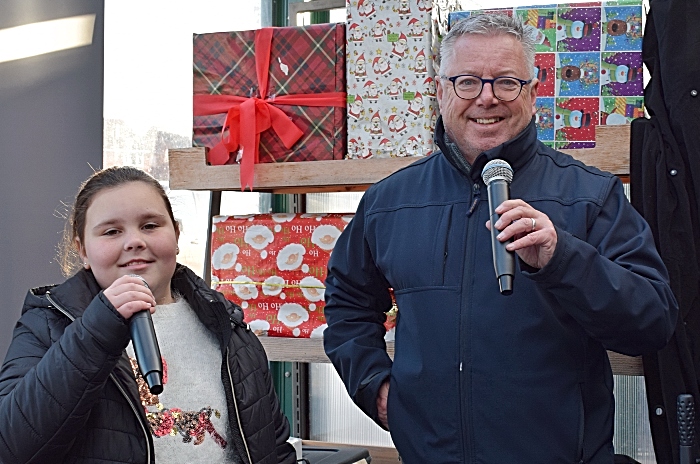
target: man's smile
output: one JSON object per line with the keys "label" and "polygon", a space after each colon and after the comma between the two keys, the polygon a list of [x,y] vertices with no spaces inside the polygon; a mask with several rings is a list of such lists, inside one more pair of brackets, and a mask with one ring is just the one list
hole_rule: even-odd
{"label": "man's smile", "polygon": [[488,125],[496,123],[501,121],[505,118],[499,117],[493,117],[491,118],[470,118],[470,120],[477,123],[477,124],[484,125]]}

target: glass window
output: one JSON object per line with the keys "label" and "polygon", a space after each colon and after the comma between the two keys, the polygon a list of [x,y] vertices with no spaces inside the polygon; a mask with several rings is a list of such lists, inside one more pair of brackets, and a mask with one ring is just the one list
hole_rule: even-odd
{"label": "glass window", "polygon": [[[209,202],[209,191],[169,191],[167,148],[192,147],[192,35],[196,33],[258,29],[261,25],[261,0],[243,2],[227,0],[105,0],[104,79],[104,142],[103,163],[105,167],[117,165],[131,165],[144,169],[163,183],[171,200],[174,212],[181,228],[179,261],[203,277]],[[232,192],[222,196],[222,202],[233,214],[258,212],[260,207],[260,194]]]}

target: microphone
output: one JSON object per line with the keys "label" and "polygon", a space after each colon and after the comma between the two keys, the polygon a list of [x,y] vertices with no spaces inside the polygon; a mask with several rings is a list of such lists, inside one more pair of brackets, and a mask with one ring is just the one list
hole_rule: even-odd
{"label": "microphone", "polygon": [[677,416],[679,436],[679,442],[680,464],[695,464],[693,449],[695,442],[695,419],[694,400],[692,395],[688,394],[682,394],[677,397]]}
{"label": "microphone", "polygon": [[494,226],[495,222],[499,219],[499,215],[495,213],[495,209],[503,202],[509,199],[509,185],[513,178],[513,170],[507,162],[499,159],[495,159],[488,162],[482,170],[482,179],[487,187],[489,207],[489,215],[491,223],[491,236],[493,260],[496,275],[499,284],[500,294],[509,295],[513,292],[513,280],[515,273],[515,258],[514,253],[506,250],[507,243],[511,243],[512,239],[502,243],[495,237],[500,233]]}
{"label": "microphone", "polygon": [[[161,355],[150,311],[148,310],[143,310],[133,314],[129,321],[132,344],[140,371],[149,388],[150,393],[156,395],[162,393],[163,389],[163,368]],[[135,274],[130,274],[130,276],[139,278],[147,288],[150,288],[145,280],[142,276]]]}

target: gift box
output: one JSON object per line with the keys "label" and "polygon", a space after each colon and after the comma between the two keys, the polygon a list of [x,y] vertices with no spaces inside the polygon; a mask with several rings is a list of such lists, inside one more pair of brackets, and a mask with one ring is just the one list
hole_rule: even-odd
{"label": "gift box", "polygon": [[[323,311],[328,260],[338,238],[354,214],[306,214],[278,213],[240,216],[217,216],[213,218],[212,237],[212,286],[243,309],[246,322],[258,336],[269,336],[309,338],[321,338],[326,326]],[[387,313],[387,319],[384,325],[387,331],[386,340],[393,340],[397,310],[392,290],[389,288],[392,298],[392,307]]]}
{"label": "gift box", "polygon": [[338,237],[352,218],[353,214],[299,214],[285,213],[242,216],[218,216],[214,218],[212,238],[212,286],[243,308],[246,321],[258,335],[310,338],[321,337],[326,324],[323,313],[325,284],[328,260]]}
{"label": "gift box", "polygon": [[434,151],[433,133],[438,114],[431,34],[431,0],[394,0],[383,2],[376,0],[347,0],[347,46],[348,158],[382,158],[402,156],[424,156]]}
{"label": "gift box", "polygon": [[[535,43],[535,77],[539,80],[536,119],[539,140],[558,149],[594,148],[596,144],[595,126],[629,124],[636,114],[644,114],[640,98],[643,94],[642,57],[642,0],[612,0],[606,2],[562,3],[532,7],[519,7],[485,10],[447,11],[447,23],[444,15],[438,17],[439,30],[445,32],[460,20],[475,14],[488,13],[503,13],[520,18]],[[460,0],[448,0],[459,7]]]}
{"label": "gift box", "polygon": [[242,188],[253,187],[253,165],[257,163],[343,159],[346,151],[345,95],[345,26],[341,24],[322,24],[300,27],[266,28],[248,31],[195,34],[193,41],[193,88],[194,94],[193,145],[209,147],[207,159],[210,164],[241,163]]}

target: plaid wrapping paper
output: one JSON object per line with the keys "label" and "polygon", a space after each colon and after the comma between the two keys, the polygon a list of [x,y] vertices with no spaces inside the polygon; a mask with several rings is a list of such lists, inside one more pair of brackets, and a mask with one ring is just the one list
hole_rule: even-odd
{"label": "plaid wrapping paper", "polygon": [[[345,156],[346,134],[344,106],[307,106],[275,103],[274,98],[284,96],[310,96],[345,91],[345,30],[343,24],[324,24],[301,27],[272,28],[271,54],[267,71],[269,78],[265,95],[260,95],[259,73],[264,71],[256,68],[255,31],[194,34],[194,82],[195,106],[199,95],[229,95],[266,100],[279,109],[301,130],[301,136],[289,149],[272,129],[259,134],[259,162],[277,162],[341,159]],[[193,122],[193,146],[213,147],[222,141],[222,127],[226,118],[226,111],[217,114],[195,115]],[[225,163],[236,163],[238,152],[233,152]]]}
{"label": "plaid wrapping paper", "polygon": [[[246,321],[255,333],[262,336],[321,338],[326,325],[323,309],[328,260],[338,238],[352,218],[354,214],[306,214],[278,213],[240,216],[217,216],[213,218],[212,237],[212,286],[243,308]],[[392,340],[396,318],[396,309],[394,304],[385,324],[387,331],[387,340]]]}

